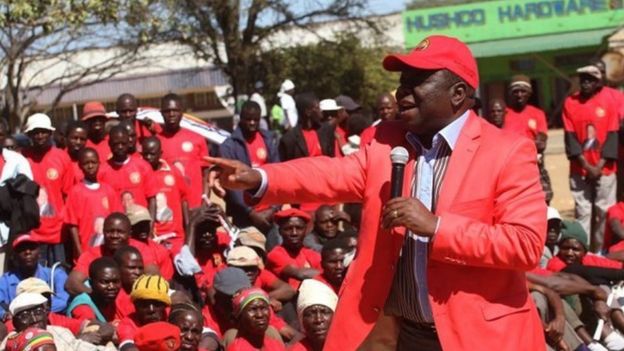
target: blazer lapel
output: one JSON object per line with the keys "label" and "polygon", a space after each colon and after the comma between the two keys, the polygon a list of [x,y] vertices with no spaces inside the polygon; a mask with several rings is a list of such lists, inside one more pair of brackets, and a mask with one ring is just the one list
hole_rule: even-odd
{"label": "blazer lapel", "polygon": [[448,209],[453,202],[463,182],[464,177],[468,170],[475,154],[480,145],[481,126],[479,121],[480,117],[471,112],[460,134],[454,149],[452,152],[440,192],[438,202],[436,208],[437,213]]}

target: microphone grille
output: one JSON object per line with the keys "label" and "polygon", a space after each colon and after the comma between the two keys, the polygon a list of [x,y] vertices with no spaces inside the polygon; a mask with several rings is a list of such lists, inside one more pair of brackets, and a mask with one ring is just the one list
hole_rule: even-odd
{"label": "microphone grille", "polygon": [[392,148],[390,155],[391,161],[394,164],[401,164],[405,165],[407,162],[409,158],[409,154],[407,150],[403,147],[399,146]]}

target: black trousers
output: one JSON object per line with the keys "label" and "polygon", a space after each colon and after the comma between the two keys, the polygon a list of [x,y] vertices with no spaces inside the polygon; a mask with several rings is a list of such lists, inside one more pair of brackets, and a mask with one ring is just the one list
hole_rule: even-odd
{"label": "black trousers", "polygon": [[396,351],[442,351],[437,332],[434,325],[420,324],[403,318],[400,323],[400,327]]}

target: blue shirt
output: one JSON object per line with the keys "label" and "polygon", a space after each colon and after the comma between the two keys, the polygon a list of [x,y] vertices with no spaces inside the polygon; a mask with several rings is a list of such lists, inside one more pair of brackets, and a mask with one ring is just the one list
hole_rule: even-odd
{"label": "blue shirt", "polygon": [[[69,294],[65,290],[64,286],[68,276],[63,268],[57,267],[54,272],[53,287],[54,295],[52,295],[52,312],[61,313],[66,309],[69,298]],[[16,296],[16,287],[21,281],[29,277],[20,275],[17,271],[9,271],[0,276],[0,303],[6,304],[6,308]],[[52,286],[51,268],[45,267],[39,264],[34,276],[46,282],[48,286]],[[3,318],[6,312],[5,308],[0,308],[0,318]]]}

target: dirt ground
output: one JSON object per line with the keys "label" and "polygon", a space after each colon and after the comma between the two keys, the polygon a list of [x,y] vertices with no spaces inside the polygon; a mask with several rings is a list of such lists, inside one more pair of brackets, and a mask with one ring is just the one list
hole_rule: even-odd
{"label": "dirt ground", "polygon": [[548,134],[549,135],[547,148],[545,154],[545,163],[551,179],[554,195],[551,205],[559,210],[561,214],[564,218],[574,218],[574,203],[569,190],[569,163],[566,157],[562,129],[550,130]]}

